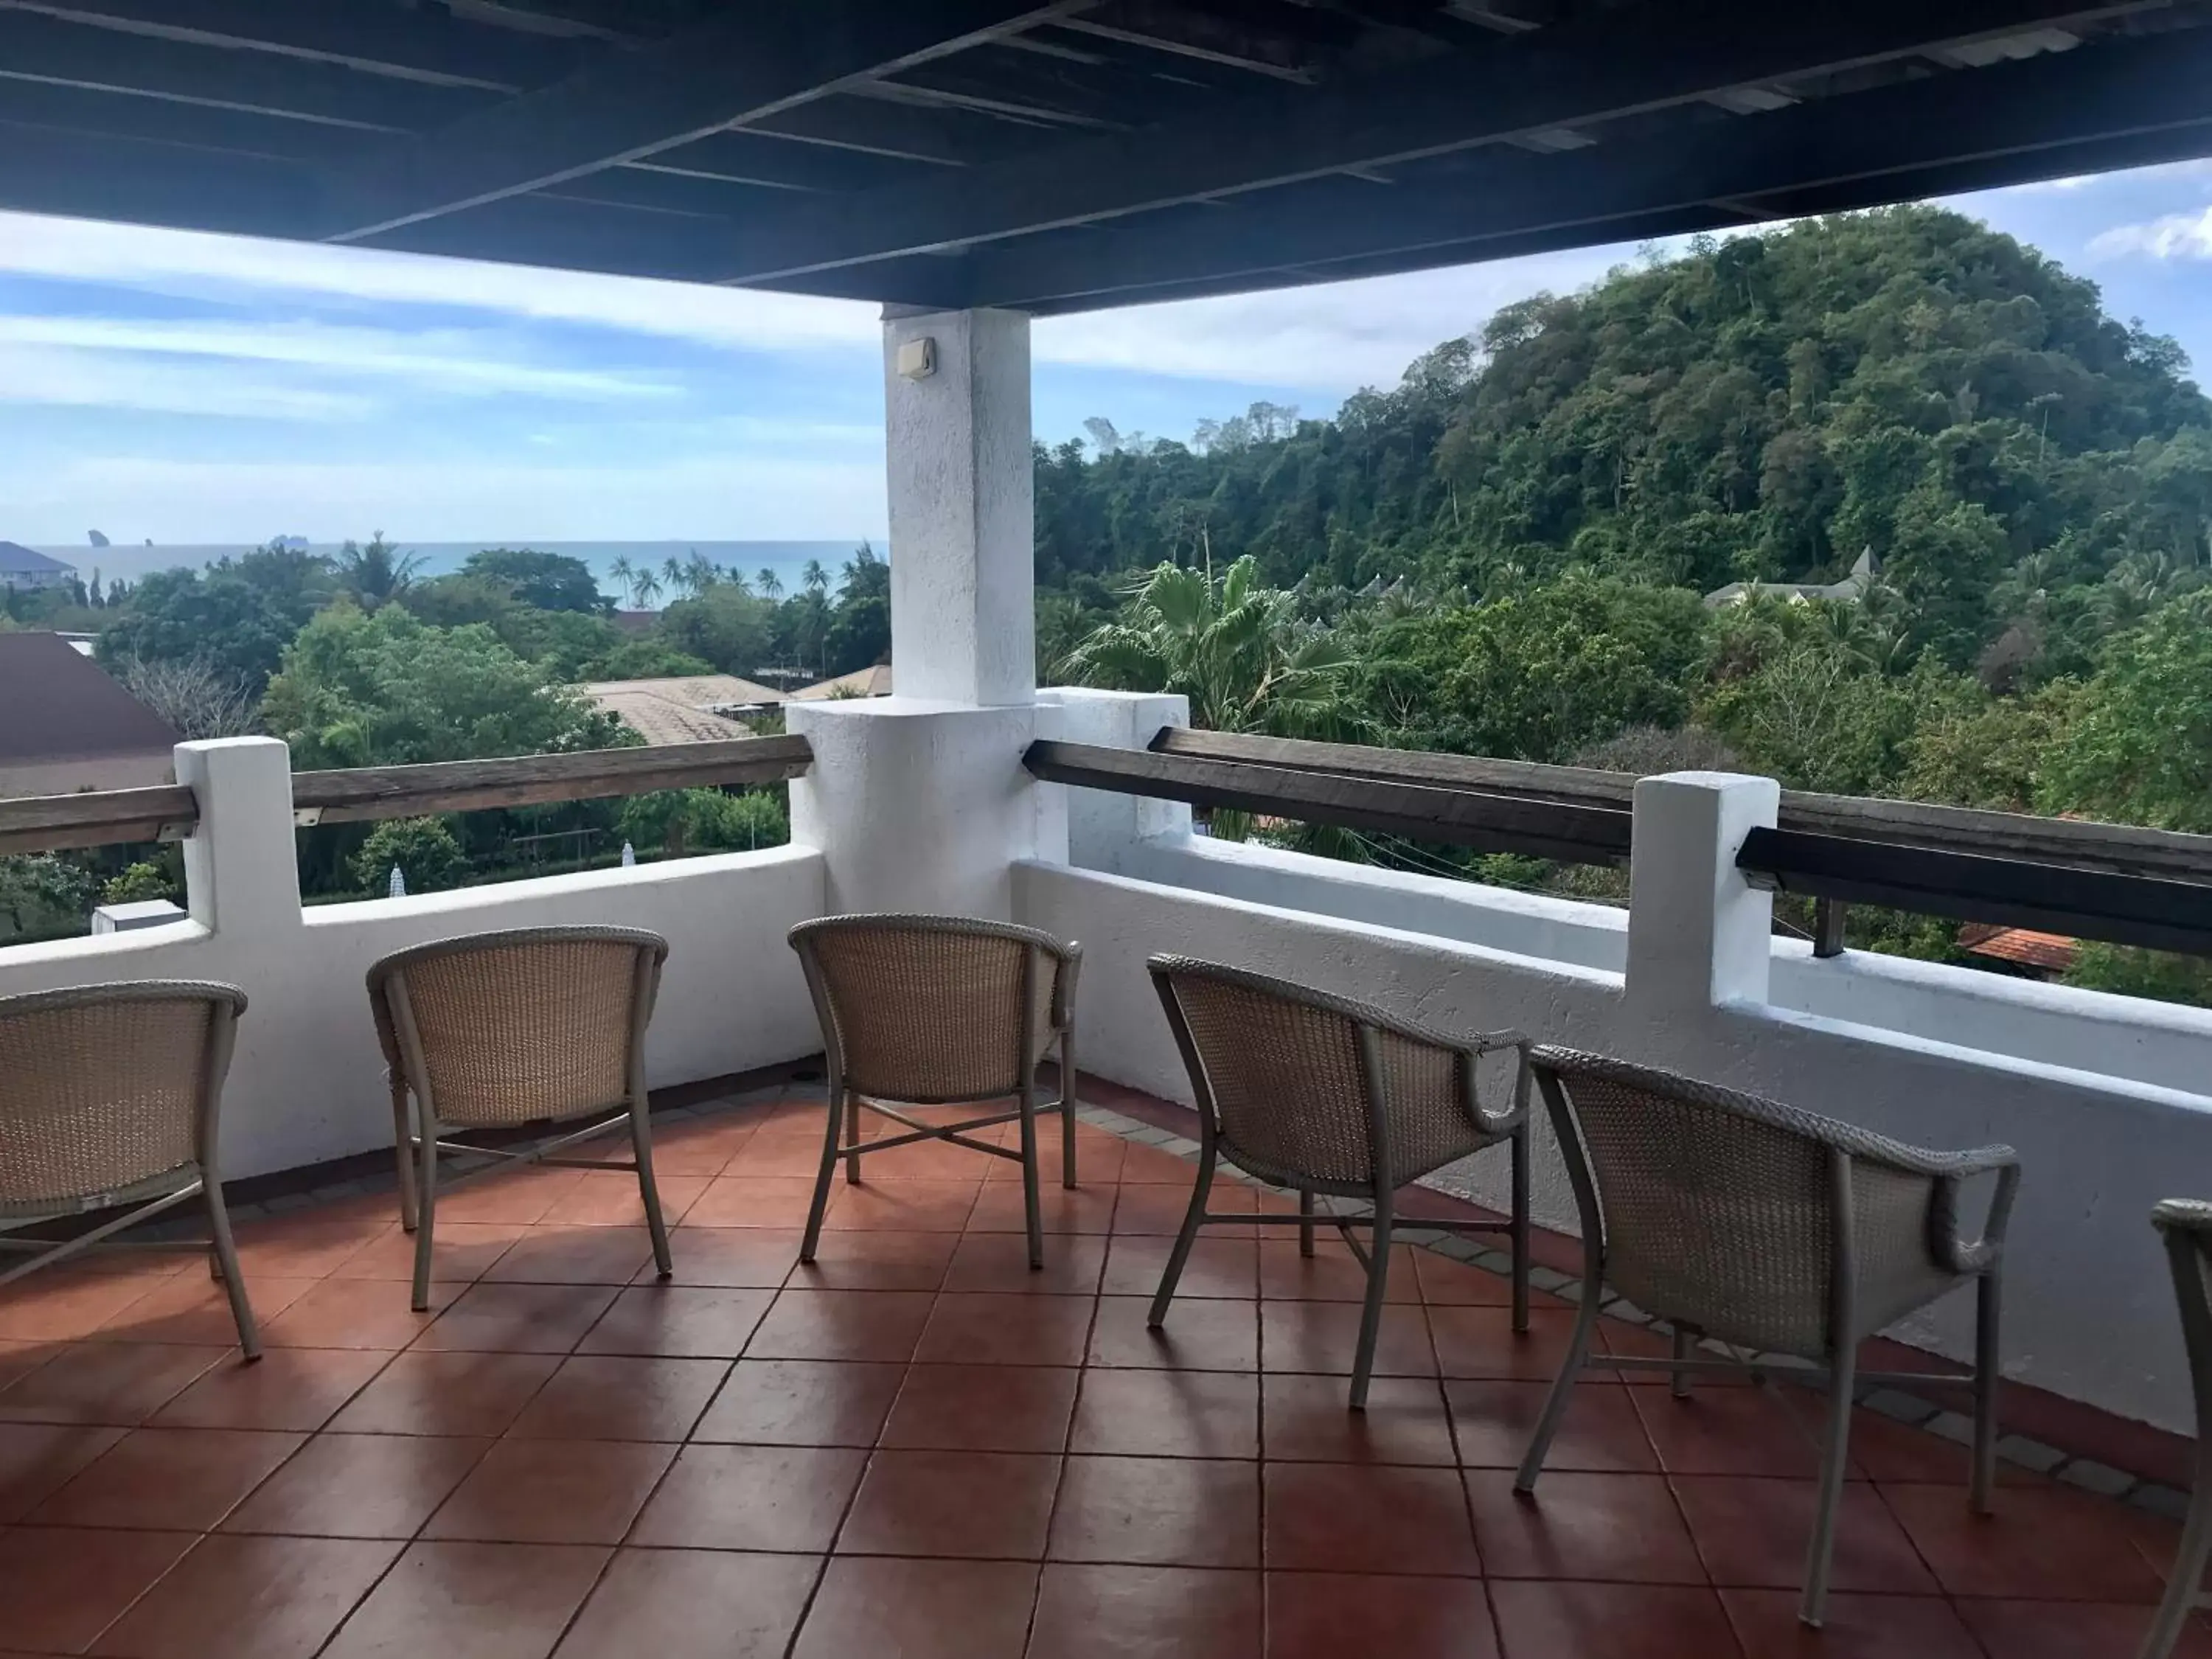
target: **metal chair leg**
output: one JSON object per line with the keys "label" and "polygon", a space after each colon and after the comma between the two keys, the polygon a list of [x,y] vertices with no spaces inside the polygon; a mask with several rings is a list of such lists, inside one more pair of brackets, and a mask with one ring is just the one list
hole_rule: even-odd
{"label": "metal chair leg", "polygon": [[2001,1286],[1998,1268],[1994,1267],[1982,1275],[1977,1287],[1977,1340],[1973,1395],[1975,1427],[1969,1501],[1975,1512],[1987,1515],[1992,1509],[1997,1431],[1996,1397],[2001,1382],[2000,1318]]}
{"label": "metal chair leg", "polygon": [[1151,1329],[1161,1328],[1205,1212],[1215,1170],[1216,1156],[1210,1142],[1203,1147],[1189,1205],[1148,1313],[1147,1324]]}
{"label": "metal chair leg", "polygon": [[411,1148],[408,1091],[404,1081],[395,1077],[390,1081],[395,1134],[395,1149],[402,1229],[410,1234],[416,1231],[418,1221],[415,1173]]}
{"label": "metal chair leg", "polygon": [[2212,1449],[2200,1442],[2191,1506],[2163,1597],[2137,1654],[2137,1659],[2169,1659],[2199,1601],[2208,1558],[2212,1558]]}
{"label": "metal chair leg", "polygon": [[438,1129],[432,1114],[418,1106],[420,1165],[417,1188],[418,1224],[416,1234],[416,1250],[410,1306],[416,1312],[428,1311],[429,1304],[429,1287],[433,1261]]}
{"label": "metal chair leg", "polygon": [[811,1264],[814,1261],[841,1146],[841,1130],[846,1103],[841,1085],[833,1083],[830,1093],[823,1151],[799,1256],[801,1264]]}
{"label": "metal chair leg", "polygon": [[[1672,1358],[1679,1364],[1694,1358],[1696,1334],[1678,1322],[1673,1328],[1670,1351]],[[1669,1393],[1676,1401],[1691,1398],[1693,1380],[1691,1372],[1677,1369],[1669,1375]]]}
{"label": "metal chair leg", "polygon": [[262,1352],[257,1323],[237,1258],[225,1204],[217,1182],[210,1179],[205,1183],[204,1191],[213,1255],[225,1287],[237,1330],[243,1357],[248,1361],[259,1358]]}
{"label": "metal chair leg", "polygon": [[1298,1190],[1298,1213],[1301,1218],[1297,1233],[1301,1256],[1310,1258],[1315,1255],[1315,1227],[1316,1200],[1312,1189],[1302,1187]]}
{"label": "metal chair leg", "polygon": [[1034,1084],[1026,1084],[1019,1098],[1019,1128],[1025,1225],[1030,1269],[1039,1270],[1044,1266],[1036,1121]]}
{"label": "metal chair leg", "polygon": [[1077,1123],[1076,1081],[1071,1037],[1062,1036],[1060,1067],[1060,1085],[1062,1143],[1062,1185],[1070,1191],[1077,1188]]}
{"label": "metal chair leg", "polygon": [[858,1149],[861,1140],[860,1107],[857,1096],[848,1091],[844,1094],[844,1112],[845,1143],[848,1149],[846,1158],[846,1177],[848,1184],[859,1184],[860,1180]]}
{"label": "metal chair leg", "polygon": [[1826,1443],[1817,1493],[1814,1531],[1808,1547],[1800,1617],[1803,1625],[1818,1629],[1823,1622],[1838,1517],[1848,1468],[1850,1426],[1853,1407],[1856,1347],[1847,1346],[1838,1354],[1831,1381],[1832,1395]]}
{"label": "metal chair leg", "polygon": [[1378,1185],[1375,1195],[1373,1226],[1366,1288],[1348,1401],[1351,1410],[1364,1411],[1387,1291],[1393,1224],[1390,1192]]}
{"label": "metal chair leg", "polygon": [[1568,1349],[1515,1478],[1515,1491],[1524,1497],[1532,1493],[1551,1443],[1583,1366],[1596,1321],[1601,1284],[1596,1273],[1588,1271],[1583,1282],[1583,1289]]}
{"label": "metal chair leg", "polygon": [[1530,1328],[1529,1276],[1531,1263],[1531,1174],[1528,1131],[1525,1123],[1513,1133],[1510,1148],[1511,1170],[1510,1243],[1511,1256],[1512,1328],[1516,1334],[1526,1334]]}
{"label": "metal chair leg", "polygon": [[641,1098],[634,1103],[631,1112],[631,1135],[642,1204],[645,1210],[658,1277],[664,1279],[672,1277],[672,1262],[667,1231],[653,1166],[650,1132],[646,1103]]}

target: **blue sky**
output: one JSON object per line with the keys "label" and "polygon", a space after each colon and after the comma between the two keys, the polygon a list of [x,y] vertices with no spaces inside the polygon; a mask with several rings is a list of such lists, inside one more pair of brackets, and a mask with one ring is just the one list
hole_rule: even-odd
{"label": "blue sky", "polygon": [[[0,214],[0,538],[79,545],[94,526],[119,542],[224,543],[299,532],[321,542],[380,529],[408,541],[882,538],[884,521],[878,326],[866,306]],[[1034,331],[1036,429],[1048,441],[1077,434],[1085,416],[1166,437],[1263,398],[1323,415],[1362,385],[1391,385],[1411,357],[1532,291],[1580,288],[1635,252],[1615,246],[1383,279],[1041,321]],[[1955,204],[2100,283],[2111,311],[2176,336],[2212,380],[2212,161],[1986,193]]]}

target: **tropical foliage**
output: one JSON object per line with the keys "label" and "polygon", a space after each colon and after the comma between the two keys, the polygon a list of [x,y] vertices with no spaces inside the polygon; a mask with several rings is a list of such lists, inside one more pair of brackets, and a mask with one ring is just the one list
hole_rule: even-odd
{"label": "tropical foliage", "polygon": [[[1041,647],[1105,684],[1188,690],[1198,722],[1249,728],[1252,717],[1201,675],[1206,563],[1236,555],[1241,606],[1351,666],[1328,720],[1407,746],[1649,770],[1677,764],[1737,764],[1800,787],[2212,830],[2212,419],[2173,343],[2104,315],[2095,288],[2019,243],[1951,212],[1915,208],[1808,222],[1625,267],[1583,294],[1534,296],[1417,360],[1396,389],[1352,397],[1332,421],[1297,420],[1268,405],[1175,443],[1134,441],[1109,428],[1037,456]],[[2080,982],[2199,1000],[2212,974],[2140,952],[2087,947],[2073,972]],[[1493,879],[1602,893],[1604,878],[1519,859],[1460,860],[1369,842],[1353,850]],[[1855,943],[1955,957],[1948,924],[1854,912]],[[1170,564],[1121,605],[1116,569]],[[1808,599],[1786,587],[1844,583],[1844,599]],[[1152,596],[1188,592],[1176,628]]]}
{"label": "tropical foliage", "polygon": [[1221,575],[1163,562],[1132,590],[1121,618],[1101,627],[1069,653],[1064,666],[1079,683],[1113,688],[1170,691],[1188,696],[1195,722],[1212,729],[1307,737],[1343,737],[1362,724],[1346,692],[1356,659],[1335,633],[1299,617],[1291,595],[1261,585],[1255,560],[1248,556],[1233,562]]}

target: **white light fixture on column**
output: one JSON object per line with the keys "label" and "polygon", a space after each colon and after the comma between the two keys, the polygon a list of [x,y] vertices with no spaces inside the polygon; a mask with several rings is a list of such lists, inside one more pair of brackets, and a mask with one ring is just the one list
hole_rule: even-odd
{"label": "white light fixture on column", "polygon": [[900,343],[896,351],[896,371],[900,376],[910,380],[920,380],[933,375],[937,368],[936,343],[932,337],[921,337]]}

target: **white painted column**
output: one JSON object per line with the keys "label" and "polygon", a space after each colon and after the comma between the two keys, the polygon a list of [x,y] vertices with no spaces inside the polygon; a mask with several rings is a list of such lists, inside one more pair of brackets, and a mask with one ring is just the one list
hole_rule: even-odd
{"label": "white painted column", "polygon": [[1626,993],[1632,1008],[1649,1015],[1700,1013],[1729,1002],[1766,1002],[1771,957],[1771,895],[1748,884],[1734,862],[1749,830],[1775,823],[1780,789],[1773,779],[1723,773],[1684,772],[1644,778],[1635,784]]}
{"label": "white painted column", "polygon": [[1034,653],[1034,538],[1028,318],[1014,312],[975,311],[892,317],[884,323],[894,697],[786,705],[787,728],[812,744],[814,763],[792,787],[792,839],[823,853],[827,907],[833,911],[896,910],[1011,918],[1013,860],[1066,858],[1066,792],[1035,782],[1021,763],[1030,741],[1059,733],[1060,708],[1036,701]]}
{"label": "white painted column", "polygon": [[194,790],[201,814],[198,832],[182,842],[188,908],[191,919],[222,936],[255,937],[296,933],[303,924],[292,817],[291,775],[287,744],[270,738],[236,738],[181,744],[173,750],[177,779]]}
{"label": "white painted column", "polygon": [[792,840],[823,852],[828,911],[907,911],[1009,919],[1012,916],[1012,860],[1035,857],[1066,861],[1066,834],[1062,791],[1035,782],[1021,761],[1032,738],[1055,733],[1057,710],[1033,705],[986,709],[902,696],[885,698],[789,704],[787,729],[810,739],[814,763],[791,785]]}
{"label": "white painted column", "polygon": [[1027,704],[1035,695],[1034,524],[1029,318],[1018,313],[980,309],[887,319],[884,325],[893,655],[897,694],[979,706]]}

